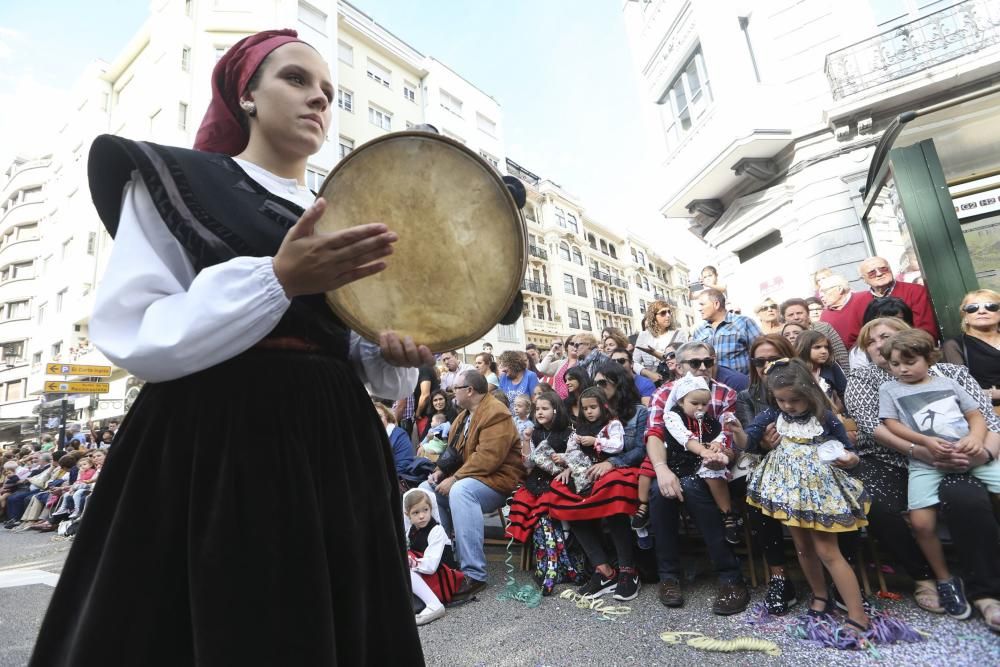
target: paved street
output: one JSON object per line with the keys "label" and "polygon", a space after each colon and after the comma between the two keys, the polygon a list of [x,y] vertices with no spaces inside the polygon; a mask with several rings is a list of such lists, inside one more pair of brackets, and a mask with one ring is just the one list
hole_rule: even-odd
{"label": "paved street", "polygon": [[[598,665],[804,665],[849,665],[872,664],[863,654],[814,649],[784,634],[779,622],[760,630],[749,626],[744,615],[728,618],[715,617],[709,611],[714,589],[710,576],[701,573],[685,587],[689,602],[680,610],[666,610],[657,602],[654,587],[648,585],[631,604],[632,613],[616,621],[601,621],[596,613],[580,609],[556,597],[544,599],[540,607],[532,610],[519,603],[495,598],[502,589],[504,551],[497,546],[488,549],[492,585],[473,602],[449,610],[446,617],[420,630],[428,664],[445,666]],[[59,572],[70,543],[52,540],[51,535],[0,531],[0,667],[19,667],[25,664],[51,593],[50,574]],[[908,603],[886,603],[895,612],[932,636],[926,643],[883,648],[881,664],[947,666],[1000,664],[1000,638],[989,634],[978,619],[962,622],[924,614]],[[783,652],[780,657],[768,657],[761,653],[726,654],[703,652],[684,646],[669,646],[658,637],[666,630],[698,631],[714,637],[756,636],[778,642]],[[528,583],[528,573],[516,572],[519,583]],[[754,600],[760,600],[765,589],[754,590]]]}

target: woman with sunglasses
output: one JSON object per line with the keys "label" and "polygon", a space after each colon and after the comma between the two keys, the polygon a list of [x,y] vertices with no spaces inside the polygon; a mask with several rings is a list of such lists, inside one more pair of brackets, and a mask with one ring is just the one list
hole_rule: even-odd
{"label": "woman with sunglasses", "polygon": [[942,347],[945,359],[949,363],[965,365],[971,374],[987,394],[996,410],[1000,405],[1000,293],[987,289],[971,291],[964,298],[960,307],[963,317],[961,325],[962,335],[945,342]]}
{"label": "woman with sunglasses", "polygon": [[756,318],[760,324],[761,330],[763,334],[780,334],[782,326],[779,315],[778,306],[774,301],[768,299],[761,303],[755,310]]}
{"label": "woman with sunglasses", "polygon": [[644,376],[658,384],[667,380],[656,371],[668,346],[678,346],[688,340],[688,332],[677,326],[672,317],[672,306],[665,301],[657,300],[649,304],[644,321],[644,329],[639,335],[635,344],[634,361],[636,369]]}

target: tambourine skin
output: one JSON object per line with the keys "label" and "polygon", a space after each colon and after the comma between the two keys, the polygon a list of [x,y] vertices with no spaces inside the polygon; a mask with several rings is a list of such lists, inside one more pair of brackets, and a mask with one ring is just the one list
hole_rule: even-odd
{"label": "tambourine skin", "polygon": [[315,228],[320,232],[332,232],[371,222],[383,223],[400,236],[384,271],[327,293],[329,306],[349,327],[368,340],[377,341],[381,331],[394,331],[438,352],[459,348],[484,336],[506,313],[520,290],[527,263],[527,233],[522,213],[499,175],[485,160],[458,142],[432,133],[408,131],[387,134],[367,142],[343,158],[325,179],[320,193],[327,201],[327,208]]}

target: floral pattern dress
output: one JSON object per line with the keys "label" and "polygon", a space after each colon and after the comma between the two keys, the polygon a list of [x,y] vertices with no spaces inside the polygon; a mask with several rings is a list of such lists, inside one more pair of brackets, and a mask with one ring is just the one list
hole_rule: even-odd
{"label": "floral pattern dress", "polygon": [[774,423],[782,441],[754,470],[747,485],[747,501],[766,514],[790,526],[829,532],[851,531],[867,525],[867,512],[870,506],[870,499],[861,482],[845,471],[822,461],[819,456],[819,445],[828,440],[839,440],[849,450],[850,442],[841,423],[828,410],[822,424],[816,417],[794,418],[770,408],[761,413],[747,429],[749,447],[756,448],[768,424]]}

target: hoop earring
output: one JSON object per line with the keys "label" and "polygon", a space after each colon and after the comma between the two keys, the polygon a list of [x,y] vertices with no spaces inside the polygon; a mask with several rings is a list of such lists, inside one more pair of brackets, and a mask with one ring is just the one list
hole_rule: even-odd
{"label": "hoop earring", "polygon": [[250,117],[255,117],[257,114],[257,110],[256,106],[254,102],[249,100],[241,100],[239,103],[240,108],[244,110]]}

